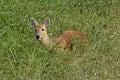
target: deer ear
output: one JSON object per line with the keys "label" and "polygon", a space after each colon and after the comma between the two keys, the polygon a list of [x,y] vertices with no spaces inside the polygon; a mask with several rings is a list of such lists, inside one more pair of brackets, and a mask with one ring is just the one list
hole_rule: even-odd
{"label": "deer ear", "polygon": [[33,18],[30,19],[30,23],[33,27],[37,27],[35,26],[38,25],[37,21]]}
{"label": "deer ear", "polygon": [[45,26],[48,27],[50,24],[50,18],[48,16],[44,21]]}

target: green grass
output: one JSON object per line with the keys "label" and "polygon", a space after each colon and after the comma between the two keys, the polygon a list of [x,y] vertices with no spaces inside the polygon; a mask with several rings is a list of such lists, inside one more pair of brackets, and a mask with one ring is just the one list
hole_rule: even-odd
{"label": "green grass", "polygon": [[[120,0],[1,0],[0,3],[0,80],[119,80],[120,78]],[[81,31],[85,33],[89,38],[91,42],[91,46],[81,46],[77,52],[75,47],[72,53],[67,52],[53,51],[55,50],[47,51],[46,49],[40,42],[36,41],[35,36],[34,30],[29,23],[29,18],[34,17],[37,21],[42,22],[45,17],[50,17],[51,21],[51,24],[48,30],[49,35],[52,37],[56,37],[66,30],[70,30],[71,29]]]}

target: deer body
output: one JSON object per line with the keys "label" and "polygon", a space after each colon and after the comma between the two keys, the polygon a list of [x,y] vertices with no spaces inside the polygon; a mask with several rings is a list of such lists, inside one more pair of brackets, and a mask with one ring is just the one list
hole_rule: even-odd
{"label": "deer body", "polygon": [[88,39],[82,32],[71,30],[65,31],[60,37],[53,39],[50,38],[47,33],[46,29],[49,25],[50,23],[50,19],[48,18],[45,19],[44,24],[38,24],[36,20],[32,18],[31,20],[30,18],[30,22],[32,26],[34,26],[36,33],[36,38],[37,40],[41,40],[43,44],[43,46],[44,44],[46,48],[50,49],[55,46],[55,47],[58,46],[62,48],[64,50],[66,50],[71,51],[72,49],[72,43],[73,45],[72,41],[74,40],[77,40],[78,44],[79,45],[80,45],[82,40],[88,40]]}

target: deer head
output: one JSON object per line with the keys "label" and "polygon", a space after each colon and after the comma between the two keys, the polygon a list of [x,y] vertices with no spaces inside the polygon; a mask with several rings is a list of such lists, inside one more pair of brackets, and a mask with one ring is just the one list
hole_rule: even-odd
{"label": "deer head", "polygon": [[39,40],[43,40],[47,35],[47,28],[50,24],[50,18],[47,17],[44,21],[44,23],[42,24],[38,24],[38,22],[33,18],[30,19],[30,22],[33,27],[34,27],[36,35],[36,39]]}

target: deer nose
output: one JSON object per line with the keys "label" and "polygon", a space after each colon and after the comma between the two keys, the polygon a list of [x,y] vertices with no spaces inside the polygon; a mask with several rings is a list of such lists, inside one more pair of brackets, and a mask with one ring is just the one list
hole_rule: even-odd
{"label": "deer nose", "polygon": [[38,40],[40,38],[39,35],[36,35],[36,39]]}

